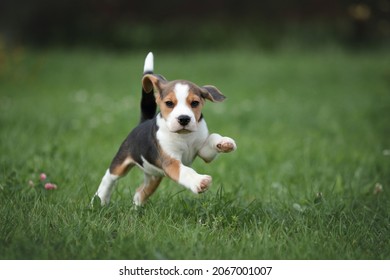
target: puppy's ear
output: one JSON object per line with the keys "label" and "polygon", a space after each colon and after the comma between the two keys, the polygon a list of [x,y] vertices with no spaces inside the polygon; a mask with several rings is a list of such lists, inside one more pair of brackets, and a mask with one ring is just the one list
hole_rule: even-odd
{"label": "puppy's ear", "polygon": [[154,74],[147,74],[143,76],[142,82],[142,86],[144,90],[146,93],[150,93],[154,91],[153,90],[154,88],[158,90],[160,92],[162,88],[166,83],[167,81],[163,76]]}
{"label": "puppy's ear", "polygon": [[209,100],[213,102],[222,102],[226,98],[216,87],[209,85],[205,85],[207,86],[200,87],[202,97]]}

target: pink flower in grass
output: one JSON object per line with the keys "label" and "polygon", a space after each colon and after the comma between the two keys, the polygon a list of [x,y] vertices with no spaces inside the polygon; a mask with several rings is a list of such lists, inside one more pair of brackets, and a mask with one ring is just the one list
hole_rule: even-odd
{"label": "pink flower in grass", "polygon": [[41,181],[45,181],[47,178],[46,174],[45,173],[41,173],[40,175],[40,179]]}
{"label": "pink flower in grass", "polygon": [[55,184],[50,183],[46,183],[44,186],[44,187],[46,190],[50,190],[57,189],[57,185]]}
{"label": "pink flower in grass", "polygon": [[[46,174],[47,173],[40,173],[39,176],[40,183],[38,183],[38,186],[42,187],[43,186],[45,190],[54,190],[58,188],[56,184],[49,182],[48,178]],[[31,179],[30,181],[29,179],[28,184],[30,187],[34,187],[35,185],[35,184]]]}

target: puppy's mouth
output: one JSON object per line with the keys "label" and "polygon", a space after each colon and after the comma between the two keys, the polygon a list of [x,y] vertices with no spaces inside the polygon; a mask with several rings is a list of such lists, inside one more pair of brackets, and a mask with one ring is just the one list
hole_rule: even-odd
{"label": "puppy's mouth", "polygon": [[181,128],[183,129],[180,129],[176,131],[175,132],[175,133],[182,134],[188,134],[193,132],[194,131],[185,128]]}

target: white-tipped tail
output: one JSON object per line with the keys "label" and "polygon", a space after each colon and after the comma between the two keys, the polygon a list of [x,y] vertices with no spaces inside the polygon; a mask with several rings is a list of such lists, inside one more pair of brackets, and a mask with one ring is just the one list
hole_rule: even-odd
{"label": "white-tipped tail", "polygon": [[151,72],[155,71],[154,70],[154,57],[152,52],[149,52],[147,56],[146,57],[144,65],[144,73]]}

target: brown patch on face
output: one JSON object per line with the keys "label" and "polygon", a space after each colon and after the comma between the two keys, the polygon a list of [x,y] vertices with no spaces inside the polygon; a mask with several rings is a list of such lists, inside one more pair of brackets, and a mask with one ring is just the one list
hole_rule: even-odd
{"label": "brown patch on face", "polygon": [[113,162],[110,167],[110,173],[114,175],[122,177],[122,176],[126,175],[129,170],[135,165],[134,160],[129,156],[122,161],[118,161],[118,160]]}
{"label": "brown patch on face", "polygon": [[156,101],[159,105],[161,114],[165,120],[172,111],[177,104],[177,99],[175,94],[173,90],[173,87],[169,87],[169,88],[160,94],[156,97]]}
{"label": "brown patch on face", "polygon": [[189,86],[189,92],[188,96],[186,100],[187,105],[194,113],[197,122],[201,117],[201,112],[205,102],[205,98],[202,95],[202,89],[196,85],[188,81],[182,80],[178,80],[176,81],[172,81],[165,85],[164,89],[156,96],[156,101],[160,108],[160,112],[165,120],[177,104],[177,100],[176,95],[174,90],[177,83],[185,84]]}
{"label": "brown patch on face", "polygon": [[204,100],[201,96],[200,92],[197,88],[197,87],[190,84],[190,87],[189,94],[186,100],[187,104],[191,109],[193,112],[195,116],[196,121],[199,122],[202,113],[202,109],[204,105]]}

